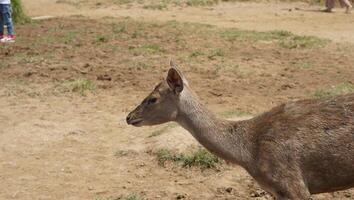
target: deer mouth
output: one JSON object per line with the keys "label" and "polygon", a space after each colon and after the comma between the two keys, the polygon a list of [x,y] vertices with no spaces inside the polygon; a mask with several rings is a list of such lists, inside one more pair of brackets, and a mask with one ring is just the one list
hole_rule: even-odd
{"label": "deer mouth", "polygon": [[143,123],[143,119],[134,119],[132,120],[131,120],[127,123],[134,126],[135,126],[139,125],[142,121]]}

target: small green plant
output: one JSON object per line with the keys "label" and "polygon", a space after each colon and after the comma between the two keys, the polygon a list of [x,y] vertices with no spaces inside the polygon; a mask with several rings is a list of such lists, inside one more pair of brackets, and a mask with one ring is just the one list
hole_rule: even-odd
{"label": "small green plant", "polygon": [[208,6],[216,4],[220,1],[218,0],[187,0],[186,3],[189,6]]}
{"label": "small green plant", "polygon": [[[133,61],[129,63],[128,66],[129,69],[134,69],[139,70],[151,68],[154,67],[151,64],[139,61]],[[135,52],[134,55],[136,55],[135,53],[137,52]]]}
{"label": "small green plant", "polygon": [[172,128],[176,127],[176,124],[169,124],[159,129],[154,131],[148,136],[149,138],[154,137],[161,135],[167,131],[168,130]]}
{"label": "small green plant", "polygon": [[100,43],[104,43],[108,42],[108,38],[105,36],[101,35],[97,37],[96,42]]}
{"label": "small green plant", "polygon": [[319,99],[323,98],[327,98],[339,95],[346,94],[354,92],[354,84],[350,83],[343,83],[336,86],[334,86],[328,89],[320,89],[315,91],[313,95],[315,98],[319,98]]}
{"label": "small green plant", "polygon": [[132,193],[130,194],[123,199],[126,200],[144,200],[144,198],[140,196],[141,195],[134,193]]}
{"label": "small green plant", "polygon": [[143,6],[144,9],[161,10],[164,10],[168,8],[168,4],[165,2],[159,2],[155,3],[146,5]]}
{"label": "small green plant", "polygon": [[312,36],[301,36],[293,35],[293,36],[286,38],[280,41],[279,43],[281,47],[290,49],[299,48],[311,48],[322,47],[326,45],[329,41],[330,40],[322,39]]}
{"label": "small green plant", "polygon": [[165,149],[161,149],[156,153],[158,161],[160,165],[164,166],[167,161],[171,161],[173,162],[182,164],[183,167],[187,167],[198,166],[204,169],[207,168],[215,168],[216,166],[220,161],[217,157],[212,154],[205,149],[199,149],[195,151],[190,154],[182,154],[184,153],[176,154],[174,153],[169,150]]}
{"label": "small green plant", "polygon": [[125,33],[127,30],[127,24],[125,23],[113,23],[112,26],[112,32],[116,34],[123,33]]}
{"label": "small green plant", "polygon": [[241,117],[250,116],[251,114],[247,112],[239,110],[229,110],[231,111],[226,111],[220,114],[224,117],[227,118],[237,117]]}
{"label": "small green plant", "polygon": [[214,60],[218,57],[224,57],[225,55],[224,51],[221,49],[215,49],[213,50],[212,50],[208,56],[208,57],[210,60]]}
{"label": "small green plant", "polygon": [[205,54],[201,51],[199,50],[195,50],[197,51],[193,51],[189,56],[189,57],[194,58],[204,55]]}
{"label": "small green plant", "polygon": [[76,80],[66,81],[61,84],[60,86],[60,90],[63,92],[73,92],[78,93],[82,95],[85,94],[86,91],[92,91],[96,88],[94,83],[89,80],[85,79],[78,79]]}
{"label": "small green plant", "polygon": [[230,29],[221,33],[221,36],[225,38],[230,41],[240,40],[243,41],[265,41],[278,40],[282,40],[289,37],[293,35],[291,32],[285,31],[273,31],[263,32],[253,31],[234,29]]}
{"label": "small green plant", "polygon": [[316,37],[312,36],[299,36],[287,31],[269,31],[267,32],[249,31],[234,29],[221,32],[221,36],[225,38],[230,41],[236,41],[234,40],[245,41],[273,41],[279,44],[281,47],[289,49],[302,48],[317,48],[322,47],[329,43],[329,40]]}
{"label": "small green plant", "polygon": [[134,2],[138,0],[113,0],[113,3],[118,5],[129,4]]}
{"label": "small green plant", "polygon": [[147,44],[137,47],[130,47],[129,49],[135,56],[149,54],[155,54],[164,52],[164,51],[159,45],[155,44]]}
{"label": "small green plant", "polygon": [[[63,43],[67,44],[71,44],[77,37],[78,33],[77,31],[69,31],[61,38],[63,42]],[[51,38],[49,37],[48,37],[49,39]]]}
{"label": "small green plant", "polygon": [[310,69],[314,66],[310,63],[304,62],[306,63],[299,63],[295,64],[295,68],[296,67],[300,69]]}

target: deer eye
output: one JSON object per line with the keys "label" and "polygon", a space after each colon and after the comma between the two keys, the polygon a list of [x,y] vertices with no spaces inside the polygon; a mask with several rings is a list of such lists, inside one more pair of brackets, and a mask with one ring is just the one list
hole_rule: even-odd
{"label": "deer eye", "polygon": [[157,99],[157,98],[152,97],[154,98],[149,98],[147,102],[148,104],[152,104],[156,103]]}

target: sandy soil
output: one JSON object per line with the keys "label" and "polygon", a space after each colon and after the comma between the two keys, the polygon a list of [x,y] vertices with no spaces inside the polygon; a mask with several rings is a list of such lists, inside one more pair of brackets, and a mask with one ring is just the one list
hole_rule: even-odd
{"label": "sandy soil", "polygon": [[[303,4],[224,4],[211,8],[176,8],[166,11],[151,11],[133,7],[129,9],[107,6],[100,8],[85,5],[78,7],[46,0],[31,1],[23,0],[30,16],[52,15],[65,18],[46,20],[17,27],[18,41],[12,45],[0,46],[0,57],[3,61],[0,66],[0,198],[5,200],[62,199],[74,200],[81,199],[123,199],[131,193],[136,193],[147,199],[248,199],[261,200],[270,199],[241,167],[223,164],[214,169],[201,170],[197,167],[186,168],[170,163],[166,167],[159,166],[154,152],[162,148],[185,152],[198,145],[188,133],[174,125],[164,125],[156,127],[135,128],[126,125],[125,116],[154,86],[166,74],[169,58],[175,59],[204,103],[215,112],[224,117],[230,117],[227,111],[231,109],[234,119],[240,119],[237,110],[253,116],[283,102],[311,97],[318,89],[330,89],[341,84],[354,84],[354,57],[352,45],[331,43],[322,48],[289,49],[283,48],[273,41],[229,41],[217,34],[225,28],[233,27],[260,30],[283,29],[305,34],[313,34],[348,43],[353,41],[352,15],[337,13],[330,15],[321,13],[295,10],[290,12],[283,8],[308,7]],[[82,94],[64,90],[69,81],[86,78],[96,84],[96,89]],[[348,190],[336,193],[316,195],[313,199],[354,199],[354,190]],[[209,23],[219,27],[184,25],[173,22],[161,23],[171,19],[181,21]],[[101,75],[112,77],[110,81],[98,80]],[[326,29],[326,20],[331,20],[332,29]],[[220,49],[224,52],[215,57],[213,52]],[[197,51],[201,56],[193,57]],[[130,16],[133,20],[121,17]]]}

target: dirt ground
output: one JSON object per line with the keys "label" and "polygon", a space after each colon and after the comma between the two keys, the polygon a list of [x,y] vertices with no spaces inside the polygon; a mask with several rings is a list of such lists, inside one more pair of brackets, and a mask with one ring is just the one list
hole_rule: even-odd
{"label": "dirt ground", "polygon": [[[188,132],[173,124],[152,127],[136,128],[126,125],[125,116],[166,75],[169,59],[175,60],[189,80],[192,87],[209,108],[223,117],[238,119],[259,114],[283,102],[307,98],[318,98],[325,94],[334,94],[354,91],[354,38],[353,15],[346,15],[340,10],[332,14],[317,12],[320,7],[301,3],[244,3],[222,4],[211,7],[172,7],[166,10],[143,9],[138,5],[127,6],[89,1],[85,3],[73,4],[69,1],[58,3],[48,0],[23,0],[26,10],[30,16],[55,16],[60,17],[16,26],[18,41],[14,44],[0,46],[0,154],[0,199],[38,200],[57,199],[73,200],[82,199],[104,200],[123,199],[134,193],[146,199],[248,199],[261,200],[270,199],[243,169],[223,163],[215,169],[186,168],[173,163],[160,167],[154,153],[162,148],[186,153],[198,145]],[[328,194],[315,195],[314,200],[335,199],[354,199],[354,189]],[[321,38],[301,38],[282,32],[255,32],[242,30],[266,31],[271,30],[285,30],[300,35],[313,35]]]}

